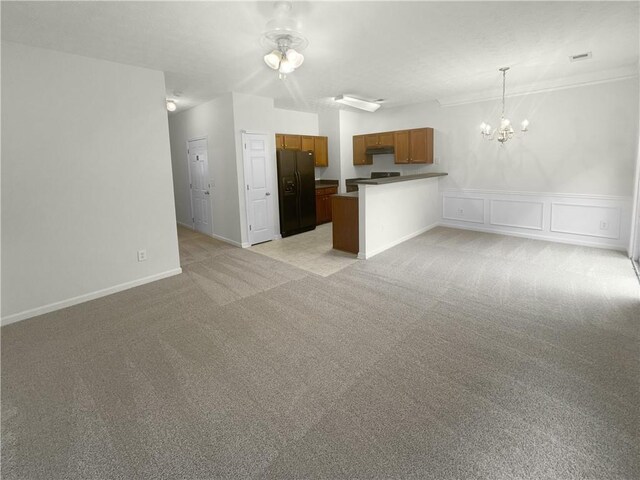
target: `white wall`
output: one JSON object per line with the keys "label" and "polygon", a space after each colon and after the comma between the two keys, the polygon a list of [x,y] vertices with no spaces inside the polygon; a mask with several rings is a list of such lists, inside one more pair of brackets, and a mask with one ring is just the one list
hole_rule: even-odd
{"label": "white wall", "polygon": [[[171,174],[164,77],[160,72],[3,42],[2,53],[2,320],[8,323],[180,272]],[[147,249],[148,261],[138,262],[136,252],[141,249]]]}
{"label": "white wall", "polygon": [[[439,165],[395,165],[393,154],[375,155],[372,165],[353,166],[353,146],[352,139],[354,135],[412,128],[431,127],[436,127],[439,110],[438,105],[421,104],[417,110],[418,116],[411,110],[407,112],[405,108],[383,110],[373,113],[363,113],[344,110],[340,112],[340,154],[342,159],[341,172],[341,186],[344,180],[351,178],[369,178],[372,171],[397,171],[405,175],[443,171]],[[434,142],[435,146],[435,156],[439,159],[439,143],[437,138]],[[433,110],[426,110],[430,113],[425,115],[425,107]]]}
{"label": "white wall", "polygon": [[[318,114],[279,109],[274,107],[273,99],[233,92],[225,94],[213,100],[180,113],[168,116],[171,139],[171,150],[176,198],[176,211],[178,222],[191,225],[191,214],[186,143],[191,138],[208,137],[208,158],[212,187],[211,192],[213,235],[239,246],[248,246],[248,238],[244,189],[244,179],[242,131],[267,134],[274,154],[273,168],[275,173],[275,133],[288,133],[318,135]],[[275,233],[279,234],[277,194],[271,196],[274,203]],[[274,192],[278,192],[274,176]]]}
{"label": "white wall", "polygon": [[321,111],[318,115],[319,135],[328,136],[328,167],[315,167],[315,174],[317,179],[336,180],[340,180],[341,168],[340,125],[340,111],[336,109]]}
{"label": "white wall", "polygon": [[439,223],[440,217],[438,196],[439,192],[439,183],[444,177],[429,178],[379,185],[359,185],[359,249],[358,258],[367,259],[398,244],[427,231]]}
{"label": "white wall", "polygon": [[[500,100],[447,107],[441,107],[434,102],[380,110],[374,114],[345,111],[340,112],[341,152],[341,179],[369,176],[372,170],[400,171],[405,174],[444,170],[450,175],[440,181],[441,191],[452,197],[457,191],[459,198],[480,198],[485,206],[484,221],[479,224],[464,218],[442,218],[445,224],[462,227],[578,243],[625,249],[628,245],[631,201],[638,140],[638,78],[507,98],[507,116],[516,124],[526,117],[531,121],[530,130],[522,139],[512,139],[505,146],[483,140],[478,127],[483,120],[496,125],[500,115]],[[423,127],[434,127],[434,158],[439,164],[427,166],[395,166],[391,155],[375,156],[373,166],[352,166],[352,136],[356,134]],[[531,194],[537,194],[534,200],[536,212],[543,203],[546,214],[538,232],[526,228],[498,226],[490,218],[490,207],[498,217],[498,205],[510,209],[505,215],[529,215],[535,213],[522,210],[531,199]],[[583,217],[577,231],[574,225],[557,225],[562,213],[558,203],[576,203],[576,197],[579,203],[590,206],[577,209]],[[496,195],[509,196],[510,204],[496,203]],[[555,203],[556,223],[552,224],[552,203]],[[602,220],[608,225],[606,229],[599,228]],[[619,218],[619,227],[612,225]]]}
{"label": "white wall", "polygon": [[[374,114],[343,112],[341,126],[344,135],[422,127],[435,127],[435,157],[442,161],[440,166],[414,168],[447,171],[449,175],[442,185],[449,188],[630,196],[632,192],[638,134],[638,78],[508,98],[506,115],[515,123],[527,117],[531,122],[530,130],[523,139],[513,139],[502,147],[496,142],[489,142],[481,138],[478,127],[483,120],[495,125],[500,117],[500,100],[447,107],[441,107],[432,102],[378,111]],[[372,167],[353,167],[351,158],[343,172],[347,175],[361,176],[372,169],[393,168],[391,156],[377,156]],[[406,166],[394,166],[408,171]]]}
{"label": "white wall", "polygon": [[232,93],[229,93],[210,101],[185,111],[169,116],[169,126],[171,141],[171,153],[177,221],[185,225],[192,226],[192,216],[190,198],[187,143],[191,139],[207,137],[208,149],[209,174],[212,186],[210,191],[212,223],[214,235],[237,245],[241,244],[241,233],[239,221],[238,178],[238,167],[236,163],[236,148],[234,136],[233,101]]}
{"label": "white wall", "polygon": [[247,227],[246,202],[244,194],[244,171],[243,162],[242,131],[267,134],[273,153],[273,187],[274,193],[271,197],[273,204],[276,236],[280,233],[279,224],[276,165],[275,161],[275,133],[287,133],[309,135],[318,135],[318,114],[274,108],[273,99],[237,93],[233,92],[234,127],[236,147],[239,189],[242,193],[240,197],[240,221],[242,244],[248,247],[248,234]]}

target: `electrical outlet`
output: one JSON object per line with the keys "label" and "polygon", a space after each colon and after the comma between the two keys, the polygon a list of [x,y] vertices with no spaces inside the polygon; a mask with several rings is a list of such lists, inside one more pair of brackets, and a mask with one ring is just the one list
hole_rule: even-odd
{"label": "electrical outlet", "polygon": [[440,163],[440,159],[439,157],[435,157],[434,160],[434,164],[439,165]]}
{"label": "electrical outlet", "polygon": [[142,249],[144,250],[139,250],[137,253],[138,262],[142,262],[147,260],[147,254],[146,250]]}
{"label": "electrical outlet", "polygon": [[457,215],[464,216],[464,210],[462,208],[458,208],[457,213],[459,214]]}
{"label": "electrical outlet", "polygon": [[608,230],[609,226],[609,224],[608,222],[603,220],[604,221],[600,221],[600,229],[603,230]]}

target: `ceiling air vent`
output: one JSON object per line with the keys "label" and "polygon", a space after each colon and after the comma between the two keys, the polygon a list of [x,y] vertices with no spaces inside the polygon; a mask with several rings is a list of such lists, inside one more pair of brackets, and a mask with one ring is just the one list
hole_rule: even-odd
{"label": "ceiling air vent", "polygon": [[587,53],[583,53],[569,56],[571,62],[573,62],[587,60],[592,58],[592,52],[585,52]]}

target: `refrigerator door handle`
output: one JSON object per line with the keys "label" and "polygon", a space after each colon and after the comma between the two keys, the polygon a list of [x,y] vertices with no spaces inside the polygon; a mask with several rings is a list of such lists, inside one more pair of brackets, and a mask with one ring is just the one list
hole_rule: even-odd
{"label": "refrigerator door handle", "polygon": [[301,187],[301,178],[300,174],[298,170],[296,170],[295,173],[297,181],[297,183],[296,207],[298,219],[298,223],[300,222],[301,214],[301,196],[302,192]]}

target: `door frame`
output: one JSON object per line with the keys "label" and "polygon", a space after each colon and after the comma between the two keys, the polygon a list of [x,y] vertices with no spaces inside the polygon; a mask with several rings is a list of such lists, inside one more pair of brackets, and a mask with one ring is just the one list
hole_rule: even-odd
{"label": "door frame", "polygon": [[[187,139],[185,148],[187,151],[186,157],[188,173],[188,179],[190,186],[188,190],[189,194],[190,215],[192,219],[191,224],[191,229],[197,232],[195,226],[194,211],[192,189],[192,183],[193,185],[191,168],[189,156],[189,143],[193,141],[203,140],[206,142],[207,160],[207,176],[208,174],[207,183],[211,177],[209,169],[208,140],[208,136],[199,136]],[[209,207],[211,230],[212,236],[214,231],[213,218],[211,200],[211,196],[210,194],[209,203]],[[197,231],[203,235],[205,233]]]}
{"label": "door frame", "polygon": [[631,228],[631,232],[628,251],[629,256],[637,269],[640,265],[640,136],[636,152],[636,164],[634,180],[634,191],[632,199]]}
{"label": "door frame", "polygon": [[270,197],[272,216],[272,236],[271,240],[281,238],[279,231],[279,220],[277,198],[277,177],[275,165],[275,133],[259,132],[241,130],[241,141],[243,168],[243,179],[242,187],[244,192],[245,214],[245,227],[247,235],[247,241],[246,243],[248,247],[252,246],[251,239],[251,235],[249,227],[250,223],[250,203],[249,192],[246,187],[247,183],[247,163],[246,150],[244,147],[246,140],[246,135],[263,135],[266,137],[265,150],[268,156],[266,160],[268,181],[271,186],[272,193]]}

